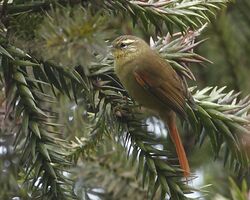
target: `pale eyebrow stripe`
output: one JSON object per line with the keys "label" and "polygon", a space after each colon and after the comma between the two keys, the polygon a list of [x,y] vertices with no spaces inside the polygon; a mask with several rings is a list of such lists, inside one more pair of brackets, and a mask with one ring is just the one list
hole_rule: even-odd
{"label": "pale eyebrow stripe", "polygon": [[129,44],[134,42],[136,41],[131,39],[127,39],[122,41],[120,41],[126,44]]}

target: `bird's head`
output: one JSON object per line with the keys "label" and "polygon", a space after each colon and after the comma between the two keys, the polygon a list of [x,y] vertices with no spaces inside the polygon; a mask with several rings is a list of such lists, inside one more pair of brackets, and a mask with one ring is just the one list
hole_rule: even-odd
{"label": "bird's head", "polygon": [[150,49],[150,48],[147,43],[143,40],[135,36],[129,35],[124,35],[115,39],[112,43],[112,53],[114,57],[115,62],[120,65],[124,64],[131,61],[143,53],[143,51]]}

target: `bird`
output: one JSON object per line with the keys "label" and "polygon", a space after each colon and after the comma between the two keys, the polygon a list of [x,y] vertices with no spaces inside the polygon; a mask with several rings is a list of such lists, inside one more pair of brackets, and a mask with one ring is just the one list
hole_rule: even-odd
{"label": "bird", "polygon": [[189,164],[176,123],[176,116],[186,119],[186,112],[185,110],[186,102],[192,101],[192,96],[188,90],[187,85],[182,78],[165,59],[160,56],[159,53],[154,50],[142,39],[136,36],[130,35],[123,35],[118,37],[113,41],[111,46],[114,59],[114,69],[115,73],[131,98],[135,100],[141,106],[153,111],[155,113],[167,124],[171,139],[174,144],[178,158],[180,166],[183,172],[184,177],[188,177],[190,174],[190,169]]}

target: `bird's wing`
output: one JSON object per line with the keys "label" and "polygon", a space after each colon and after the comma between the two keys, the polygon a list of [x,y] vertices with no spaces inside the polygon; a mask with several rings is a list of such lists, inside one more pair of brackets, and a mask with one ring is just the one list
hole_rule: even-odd
{"label": "bird's wing", "polygon": [[165,61],[159,57],[156,59],[152,59],[152,57],[147,57],[137,63],[137,67],[135,68],[134,73],[135,78],[139,85],[158,99],[164,104],[171,109],[179,114],[184,117],[185,115],[184,107],[185,105],[185,90],[183,82],[173,68]]}

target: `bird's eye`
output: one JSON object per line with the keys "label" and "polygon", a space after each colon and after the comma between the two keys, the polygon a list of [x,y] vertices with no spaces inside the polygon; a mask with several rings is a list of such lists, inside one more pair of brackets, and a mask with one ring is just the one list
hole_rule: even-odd
{"label": "bird's eye", "polygon": [[125,49],[123,48],[127,48],[127,45],[125,43],[121,43],[120,46],[120,48]]}

